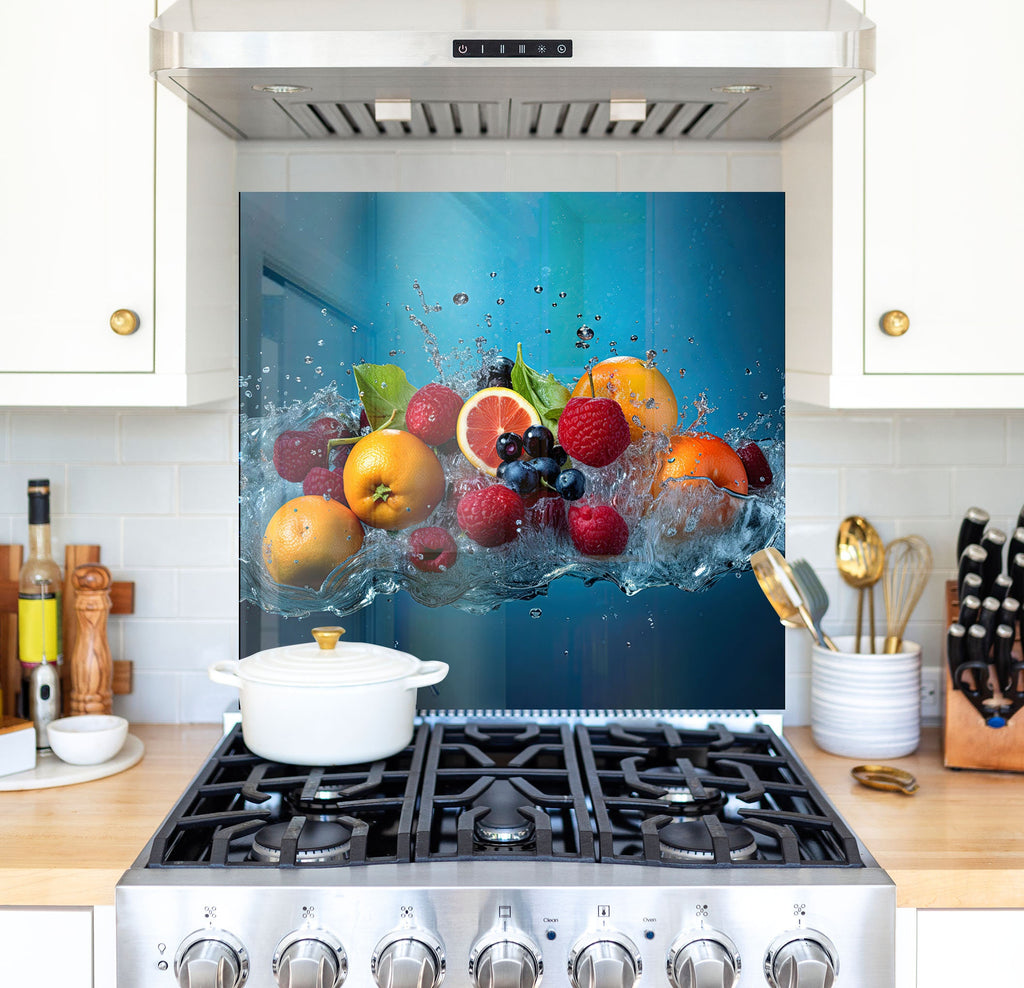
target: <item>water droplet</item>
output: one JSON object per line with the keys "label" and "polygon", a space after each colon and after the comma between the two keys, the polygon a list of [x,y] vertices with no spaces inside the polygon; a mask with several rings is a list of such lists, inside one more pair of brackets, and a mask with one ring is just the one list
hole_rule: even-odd
{"label": "water droplet", "polygon": [[529,611],[531,618],[537,619],[542,616],[542,608],[533,608]]}
{"label": "water droplet", "polygon": [[748,367],[749,368],[745,368],[745,375],[749,376],[750,375],[752,374],[752,370]]}
{"label": "water droplet", "polygon": [[501,305],[503,305],[505,301],[504,298],[499,298],[496,300],[496,304]]}
{"label": "water droplet", "polygon": [[764,392],[763,391],[759,393],[759,399],[763,401],[767,400],[768,399],[768,395]]}
{"label": "water droplet", "polygon": [[654,349],[647,350],[645,355],[648,362],[651,363],[656,359],[657,354]]}
{"label": "water droplet", "polygon": [[685,376],[686,371],[685,368],[680,368],[679,373],[680,378],[686,377]]}
{"label": "water droplet", "polygon": [[270,367],[265,365],[262,369],[262,373],[266,374],[270,373]]}
{"label": "water droplet", "polygon": [[567,297],[567,293],[564,291],[558,292],[559,298],[563,298],[563,299]]}
{"label": "water droplet", "polygon": [[577,313],[575,317],[579,319],[583,318],[583,314],[581,313]]}
{"label": "water droplet", "polygon": [[543,287],[539,285],[535,285],[537,286],[534,286],[534,292],[538,294],[542,293],[543,291]]}
{"label": "water droplet", "polygon": [[578,349],[589,349],[590,344],[587,342],[582,340],[576,341],[575,347]]}
{"label": "water droplet", "polygon": [[323,374],[323,370],[322,366],[316,366],[314,369],[314,373],[318,375],[322,375]]}
{"label": "water droplet", "polygon": [[352,333],[356,333],[357,331],[357,326],[353,325],[352,327],[351,325],[351,331]]}
{"label": "water droplet", "polygon": [[251,398],[252,396],[252,391],[247,389],[244,393],[246,398]]}
{"label": "water droplet", "polygon": [[464,305],[469,301],[469,296],[464,292],[458,292],[453,297],[454,304],[459,306]]}
{"label": "water droplet", "polygon": [[552,307],[557,307],[557,303],[555,302],[553,302],[551,303]]}
{"label": "water droplet", "polygon": [[691,337],[688,337],[688,341],[691,345],[695,342],[695,338],[693,336],[689,336]]}
{"label": "water droplet", "polygon": [[577,335],[581,340],[588,341],[593,339],[594,335],[594,330],[585,324],[582,324],[577,330]]}
{"label": "water droplet", "polygon": [[317,346],[321,347],[324,346],[325,342],[323,339],[321,339],[317,341]]}
{"label": "water droplet", "polygon": [[306,365],[310,365],[313,363],[313,359],[311,355],[306,355],[304,358],[304,362]]}
{"label": "water droplet", "polygon": [[631,343],[632,342],[637,342],[639,337],[635,334],[634,334],[630,336]]}
{"label": "water droplet", "polygon": [[545,328],[544,333],[545,335],[549,335],[552,333],[551,332],[550,328]]}
{"label": "water droplet", "polygon": [[489,278],[493,278],[497,277],[497,272],[490,272]]}
{"label": "water droplet", "polygon": [[594,319],[596,321],[600,321],[602,317],[601,316],[600,314],[595,314]]}
{"label": "water droplet", "polygon": [[328,315],[328,311],[326,308],[322,308],[321,311],[321,315],[326,316]]}

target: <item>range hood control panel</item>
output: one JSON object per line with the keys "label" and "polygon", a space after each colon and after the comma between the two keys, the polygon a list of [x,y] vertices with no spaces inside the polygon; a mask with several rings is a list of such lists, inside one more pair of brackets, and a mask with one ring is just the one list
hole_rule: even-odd
{"label": "range hood control panel", "polygon": [[571,58],[573,53],[573,42],[569,39],[544,39],[540,40],[508,39],[501,40],[457,39],[452,41],[452,53],[454,58]]}

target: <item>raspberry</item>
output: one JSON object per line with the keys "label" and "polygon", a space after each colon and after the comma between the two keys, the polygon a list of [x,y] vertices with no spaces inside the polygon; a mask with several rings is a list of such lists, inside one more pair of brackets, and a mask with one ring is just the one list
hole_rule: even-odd
{"label": "raspberry", "polygon": [[470,538],[481,546],[490,547],[498,546],[511,541],[517,537],[524,517],[524,507],[522,497],[499,483],[465,495],[458,503],[457,512],[458,523]]}
{"label": "raspberry", "polygon": [[345,497],[342,478],[343,472],[343,467],[338,467],[332,470],[322,467],[313,467],[307,474],[303,481],[303,495],[325,495],[348,508],[348,503]]}
{"label": "raspberry", "polygon": [[341,425],[337,419],[330,417],[322,417],[314,422],[309,428],[309,431],[322,435],[327,439],[335,438],[341,435]]}
{"label": "raspberry", "polygon": [[327,439],[318,432],[289,430],[280,434],[274,443],[273,462],[278,474],[285,480],[291,482],[302,482],[313,467],[325,466],[327,457]]}
{"label": "raspberry", "polygon": [[569,532],[574,545],[582,554],[592,556],[606,556],[622,554],[628,541],[629,532],[627,524],[620,514],[610,505],[593,506],[575,503],[569,506],[568,513]]}
{"label": "raspberry", "polygon": [[578,397],[569,399],[558,421],[558,442],[574,460],[592,467],[603,467],[613,462],[629,445],[630,435],[629,427],[619,403],[609,398],[596,398]]}
{"label": "raspberry", "polygon": [[410,535],[410,546],[408,558],[415,567],[424,572],[442,572],[451,568],[457,557],[457,547],[454,539],[448,531],[439,527],[422,527],[414,530]]}
{"label": "raspberry", "polygon": [[410,400],[405,412],[406,429],[429,445],[438,446],[455,437],[458,415],[463,403],[461,398],[451,389],[436,383],[430,383],[419,389]]}
{"label": "raspberry", "polygon": [[770,467],[761,448],[754,441],[749,441],[736,449],[736,453],[742,461],[746,472],[748,483],[748,488],[755,490],[761,490],[770,486],[773,481],[773,475]]}

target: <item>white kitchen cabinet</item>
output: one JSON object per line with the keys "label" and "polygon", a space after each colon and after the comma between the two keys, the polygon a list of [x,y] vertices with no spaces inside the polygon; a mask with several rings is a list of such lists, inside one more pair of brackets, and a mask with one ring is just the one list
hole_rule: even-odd
{"label": "white kitchen cabinet", "polygon": [[0,983],[7,985],[44,986],[59,985],[63,988],[94,988],[93,947],[93,910],[88,907],[66,908],[20,907],[0,909]]}
{"label": "white kitchen cabinet", "polygon": [[[1017,178],[1024,166],[1024,112],[1016,95],[1017,36],[1024,27],[1024,7],[995,0],[978,0],[968,12],[950,0],[868,0],[865,11],[877,25],[877,75],[782,147],[787,204],[787,397],[831,407],[1020,407],[1024,388],[1024,349],[1019,345],[1021,316],[1019,274],[1024,258],[1024,193]],[[879,327],[885,312],[904,311],[911,321],[904,336],[889,336]]]}
{"label": "white kitchen cabinet", "polygon": [[1013,909],[993,910],[969,909],[929,909],[917,911],[917,988],[952,988],[956,986],[982,984],[1019,987],[1024,984],[1024,976],[1017,949],[1024,926],[1024,910]]}
{"label": "white kitchen cabinet", "polygon": [[[148,74],[148,26],[156,6],[139,0],[53,0],[44,4],[7,4],[0,13],[0,62],[20,93],[7,108],[0,164],[0,405],[184,405],[231,397],[237,388],[234,145],[167,92],[160,92]],[[111,330],[111,315],[119,309],[136,313],[139,327],[128,336]]]}

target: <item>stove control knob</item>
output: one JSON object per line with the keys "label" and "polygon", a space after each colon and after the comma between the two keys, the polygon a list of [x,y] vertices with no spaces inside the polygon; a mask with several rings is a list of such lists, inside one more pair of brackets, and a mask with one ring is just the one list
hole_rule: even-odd
{"label": "stove control knob", "polygon": [[276,949],[272,964],[273,973],[280,988],[339,988],[347,976],[347,956],[341,944],[331,934],[321,930],[308,930],[293,933],[283,939]]}
{"label": "stove control knob", "polygon": [[738,979],[741,966],[738,952],[733,942],[722,933],[702,930],[699,935],[681,934],[673,944],[668,955],[668,976],[675,988],[733,988]]}
{"label": "stove control knob", "polygon": [[543,962],[538,948],[527,937],[516,934],[509,935],[503,932],[478,941],[470,954],[470,973],[477,988],[535,988],[543,973]]}
{"label": "stove control knob", "polygon": [[436,988],[444,976],[445,968],[445,958],[442,944],[437,938],[423,930],[396,932],[384,938],[377,946],[371,959],[371,972],[379,988]]}
{"label": "stove control knob", "polygon": [[242,943],[233,935],[221,930],[208,929],[194,932],[181,943],[176,954],[174,971],[180,988],[239,988],[246,981],[249,971],[248,955]]}
{"label": "stove control knob", "polygon": [[838,974],[838,957],[834,946],[830,940],[818,931],[808,929],[786,932],[776,938],[766,952],[764,966],[766,978],[774,988],[832,988]]}
{"label": "stove control knob", "polygon": [[602,931],[599,935],[581,938],[570,952],[568,969],[571,982],[574,988],[633,988],[641,973],[642,967],[639,951],[630,939],[620,934]]}

